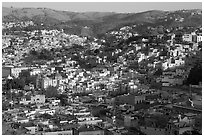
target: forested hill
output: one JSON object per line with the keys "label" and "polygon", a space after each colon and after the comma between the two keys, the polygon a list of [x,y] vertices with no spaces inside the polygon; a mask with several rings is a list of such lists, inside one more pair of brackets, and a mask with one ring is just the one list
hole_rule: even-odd
{"label": "forested hill", "polygon": [[53,28],[51,27],[62,29],[62,28],[66,31],[70,33],[77,33],[75,34],[81,33],[81,31],[84,27],[88,26],[92,32],[96,35],[99,34],[103,34],[107,32],[124,26],[133,25],[142,25],[144,29],[150,26],[152,27],[160,25],[166,27],[166,28],[178,26],[189,26],[198,27],[202,25],[202,10],[198,9],[192,10],[166,11],[153,10],[139,13],[125,13],[103,12],[79,12],[59,11],[51,9],[45,8],[10,8],[2,7],[2,18],[3,22],[11,22],[28,21],[32,21],[37,24],[43,24],[48,27]]}

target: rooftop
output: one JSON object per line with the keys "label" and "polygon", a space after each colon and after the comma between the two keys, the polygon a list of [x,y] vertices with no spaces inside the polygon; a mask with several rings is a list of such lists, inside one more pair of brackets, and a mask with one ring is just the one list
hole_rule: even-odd
{"label": "rooftop", "polygon": [[77,130],[80,132],[92,131],[103,130],[103,129],[97,126],[93,125],[84,125],[86,126],[82,126]]}

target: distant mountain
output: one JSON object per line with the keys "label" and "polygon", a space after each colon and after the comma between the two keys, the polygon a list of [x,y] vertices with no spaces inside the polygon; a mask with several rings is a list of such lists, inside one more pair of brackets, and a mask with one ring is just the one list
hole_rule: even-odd
{"label": "distant mountain", "polygon": [[170,11],[163,11],[155,10],[138,13],[125,13],[103,12],[79,12],[59,11],[51,9],[45,8],[10,8],[2,7],[2,17],[4,22],[26,21],[31,20],[38,24],[42,23],[46,25],[46,26],[50,26],[58,28],[62,28],[66,30],[71,33],[80,33],[83,28],[87,26],[96,34],[101,34],[111,30],[119,28],[125,25],[142,24],[145,26],[154,26],[161,25],[166,27],[179,26],[202,26],[202,10],[198,9],[192,10],[183,10],[168,12]]}
{"label": "distant mountain", "polygon": [[63,21],[80,20],[97,20],[98,18],[102,18],[102,17],[114,14],[116,13],[108,12],[89,12],[81,13],[65,11],[59,11],[51,9],[45,8],[9,8],[3,7],[2,10],[3,21],[11,21],[13,20],[8,20],[7,16],[8,17],[10,16],[17,17],[15,18],[19,20],[18,21],[24,20],[24,17],[26,17],[26,19],[35,20],[37,17],[37,19],[46,20],[45,18],[52,18],[59,21]]}

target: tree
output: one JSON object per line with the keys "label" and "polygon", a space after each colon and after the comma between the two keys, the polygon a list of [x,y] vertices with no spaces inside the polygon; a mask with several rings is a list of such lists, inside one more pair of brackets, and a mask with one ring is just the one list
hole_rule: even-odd
{"label": "tree", "polygon": [[162,71],[163,72],[161,68],[159,68],[154,74],[155,76],[159,76],[162,75]]}
{"label": "tree", "polygon": [[55,87],[49,86],[45,91],[46,98],[47,97],[56,97],[58,94],[57,88]]}
{"label": "tree", "polygon": [[36,85],[36,80],[37,76],[32,76],[30,75],[30,71],[29,70],[25,70],[21,72],[19,76],[20,79],[25,81],[25,84],[28,85],[32,83],[32,84]]}
{"label": "tree", "polygon": [[37,56],[38,54],[38,52],[34,50],[30,50],[32,51],[28,52],[32,55]]}
{"label": "tree", "polygon": [[51,51],[47,50],[48,49],[44,49],[39,53],[38,58],[38,59],[47,60],[52,60],[53,59],[53,55],[52,55]]}
{"label": "tree", "polygon": [[3,88],[2,86],[3,90],[10,90],[12,87],[12,82],[13,78],[12,80],[6,80],[6,82],[3,86]]}
{"label": "tree", "polygon": [[58,94],[58,99],[60,99],[60,102],[62,106],[64,106],[68,105],[67,96],[66,94],[60,94],[59,96]]}
{"label": "tree", "polygon": [[166,126],[168,122],[168,117],[167,117],[163,115],[155,115],[154,117],[155,121],[155,125],[158,127],[162,128],[166,127]]}
{"label": "tree", "polygon": [[137,61],[135,61],[131,63],[128,67],[130,69],[137,70],[139,67],[139,65]]}
{"label": "tree", "polygon": [[25,84],[25,80],[23,79],[18,79],[20,78],[16,79],[13,79],[11,83],[11,87],[14,89],[22,89],[23,91]]}
{"label": "tree", "polygon": [[23,78],[30,77],[30,72],[27,70],[23,70],[19,75],[20,78]]}
{"label": "tree", "polygon": [[2,104],[2,110],[8,110],[9,106],[9,102],[7,101],[3,101]]}
{"label": "tree", "polygon": [[161,83],[157,83],[155,80],[151,80],[150,84],[150,88],[157,89],[161,89],[162,88],[162,84]]}
{"label": "tree", "polygon": [[93,107],[91,112],[93,116],[97,116],[97,117],[101,116],[105,116],[107,111],[106,109],[101,106],[96,106],[98,107]]}
{"label": "tree", "polygon": [[189,75],[187,79],[187,84],[190,85],[188,84],[196,85],[200,83],[198,82],[202,82],[202,64],[200,63],[196,63],[195,65],[190,71]]}

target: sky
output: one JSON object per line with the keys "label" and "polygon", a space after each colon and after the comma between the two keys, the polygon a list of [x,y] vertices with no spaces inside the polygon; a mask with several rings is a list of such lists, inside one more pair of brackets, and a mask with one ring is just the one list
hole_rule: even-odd
{"label": "sky", "polygon": [[92,11],[103,12],[111,12],[130,13],[134,12],[133,13],[151,10],[163,10],[168,11],[186,9],[202,9],[202,3],[200,2],[3,2],[2,5],[4,7],[10,7],[21,8],[32,7],[37,8],[41,7],[45,8],[49,8],[57,10],[71,11],[78,12],[88,12]]}

